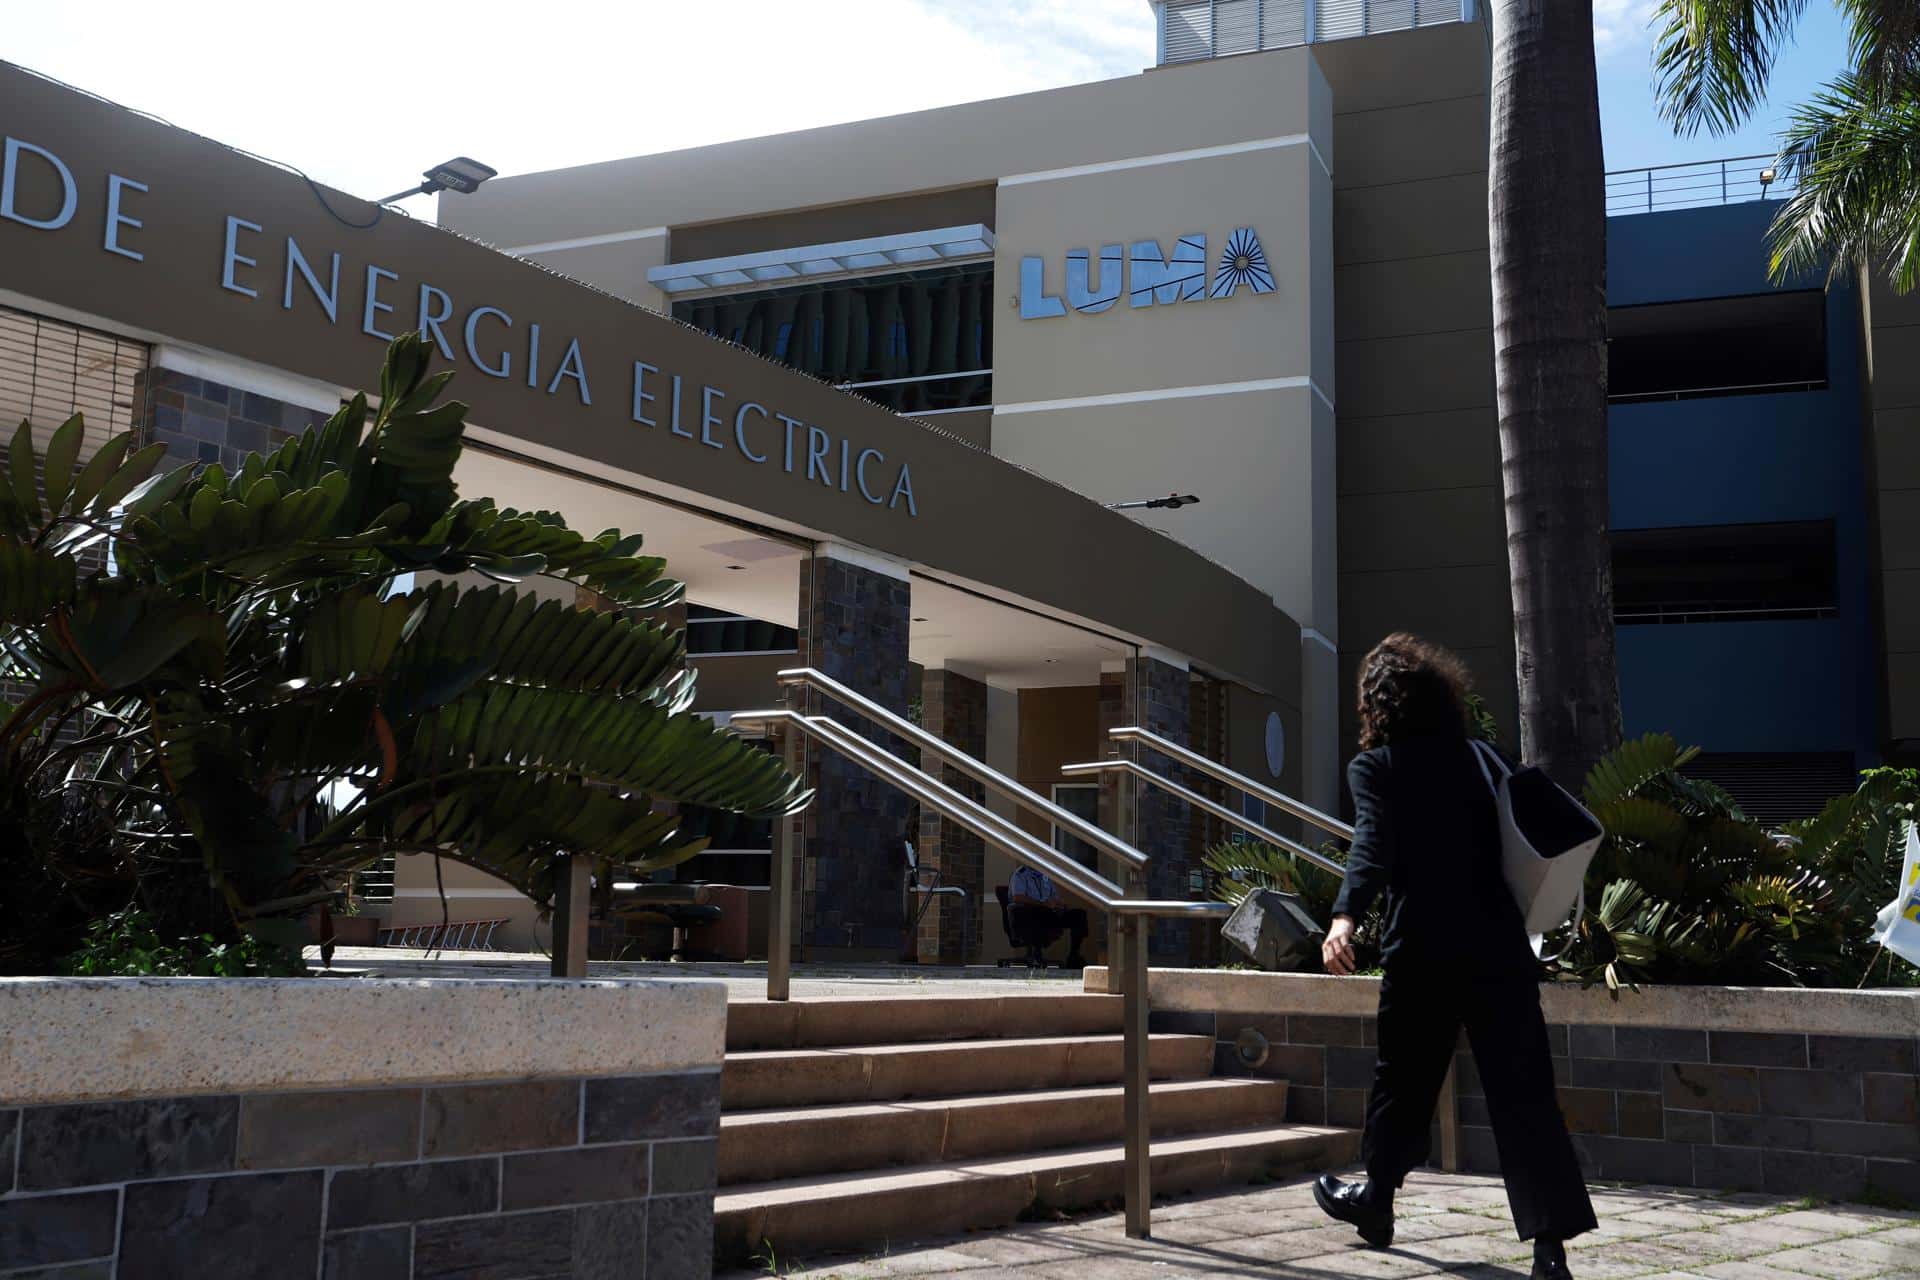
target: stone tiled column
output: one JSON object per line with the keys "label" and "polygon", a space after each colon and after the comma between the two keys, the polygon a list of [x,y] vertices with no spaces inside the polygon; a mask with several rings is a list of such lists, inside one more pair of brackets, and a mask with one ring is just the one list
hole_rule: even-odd
{"label": "stone tiled column", "polygon": [[[798,935],[806,946],[896,958],[904,944],[903,861],[900,849],[912,805],[906,795],[836,754],[810,746],[807,773],[817,795],[807,815]],[[910,701],[908,646],[911,590],[905,567],[873,554],[822,543],[803,569],[800,595],[801,647],[810,665],[897,714],[907,715]],[[824,710],[898,755],[902,745],[863,720],[815,698],[812,709]]]}
{"label": "stone tiled column", "polygon": [[[1101,822],[1150,856],[1146,894],[1157,899],[1187,898],[1192,836],[1191,807],[1159,789],[1133,779],[1117,780],[1110,776],[1102,785]],[[1182,746],[1190,744],[1190,674],[1183,664],[1150,654],[1131,658],[1102,673],[1100,689],[1100,729],[1103,739],[1111,728],[1135,724]],[[1170,964],[1189,956],[1188,924],[1164,920],[1155,924],[1151,937],[1151,955]],[[1136,758],[1146,767],[1185,786],[1190,783],[1184,772],[1158,753],[1125,746],[1127,752],[1142,751]]]}
{"label": "stone tiled column", "polygon": [[[936,895],[921,920],[918,936],[918,958],[922,963],[964,964],[979,951],[984,885],[984,841],[949,821],[923,810],[919,831],[919,864],[929,872],[938,872],[940,885],[962,887],[968,896]],[[987,748],[988,689],[984,683],[948,669],[928,668],[922,680],[923,727],[961,751],[984,760]],[[939,769],[940,780],[974,799],[985,800],[985,787],[949,766]],[[922,877],[924,883],[934,880],[931,874]]]}

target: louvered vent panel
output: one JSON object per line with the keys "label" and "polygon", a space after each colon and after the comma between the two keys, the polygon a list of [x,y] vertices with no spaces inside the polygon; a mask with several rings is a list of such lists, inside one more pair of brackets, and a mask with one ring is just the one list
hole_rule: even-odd
{"label": "louvered vent panel", "polygon": [[42,451],[53,431],[75,411],[84,414],[86,431],[80,457],[88,457],[114,435],[132,429],[135,419],[135,381],[149,360],[147,345],[0,307],[0,434],[10,439],[20,420],[31,422],[36,446]]}
{"label": "louvered vent panel", "polygon": [[[1291,47],[1312,41],[1342,39],[1463,21],[1463,0],[1167,0],[1162,9],[1162,62],[1173,63],[1268,49]],[[1308,31],[1310,11],[1313,29]]]}
{"label": "louvered vent panel", "polygon": [[1212,55],[1212,0],[1194,0],[1188,3],[1168,3],[1163,11],[1164,16],[1163,59],[1167,64],[1208,58]]}
{"label": "louvered vent panel", "polygon": [[1261,17],[1262,27],[1261,45],[1265,50],[1297,46],[1306,42],[1306,0],[1264,0]]}
{"label": "louvered vent panel", "polygon": [[1317,0],[1315,7],[1316,28],[1314,35],[1316,40],[1338,39],[1363,35],[1367,33],[1367,0]]}
{"label": "louvered vent panel", "polygon": [[1259,46],[1260,0],[1215,0],[1213,15],[1214,55],[1219,56],[1257,51]]}
{"label": "louvered vent panel", "polygon": [[1684,768],[1685,775],[1714,782],[1727,791],[1748,815],[1772,827],[1816,815],[1831,798],[1853,792],[1858,782],[1852,757],[1844,753],[1810,753],[1802,754],[1702,754]]}
{"label": "louvered vent panel", "polygon": [[1367,20],[1367,33],[1406,30],[1415,26],[1416,0],[1369,0]]}

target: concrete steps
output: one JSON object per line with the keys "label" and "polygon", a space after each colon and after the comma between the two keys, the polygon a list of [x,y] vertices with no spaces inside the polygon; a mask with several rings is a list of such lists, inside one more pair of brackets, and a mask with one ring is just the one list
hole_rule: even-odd
{"label": "concrete steps", "polygon": [[[932,1044],[891,1044],[728,1053],[722,1072],[722,1109],[736,1110],[852,1103],[1111,1083],[1122,1079],[1123,1036],[1115,1034],[974,1040]],[[1148,1048],[1149,1075],[1153,1079],[1192,1079],[1211,1073],[1215,1043],[1208,1036],[1152,1035]]]}
{"label": "concrete steps", "polygon": [[[918,1240],[1011,1224],[1036,1213],[1069,1212],[1114,1202],[1122,1195],[1123,1149],[1111,1144],[984,1160],[941,1163],[877,1173],[856,1173],[724,1189],[716,1200],[716,1264],[742,1265],[771,1252],[784,1263],[795,1256],[840,1251],[875,1254]],[[1151,1151],[1155,1193],[1171,1194],[1349,1163],[1358,1156],[1359,1135],[1351,1131],[1286,1125],[1155,1142]]]}
{"label": "concrete steps", "polygon": [[[1121,999],[1076,993],[964,997],[896,990],[891,997],[730,1004],[718,1160],[716,1263],[723,1268],[774,1256],[783,1264],[821,1252],[873,1253],[906,1241],[1011,1223],[1033,1213],[1064,1212],[1117,1203],[1123,1193]],[[1358,1155],[1357,1133],[1283,1124],[1288,1089],[1280,1080],[1213,1077],[1216,1047],[1211,1035],[1155,1034],[1148,1045],[1154,1190],[1169,1194],[1347,1163]]]}
{"label": "concrete steps", "polygon": [[[812,1175],[987,1158],[1120,1141],[1123,1135],[1122,1087],[1116,1084],[1087,1088],[1050,1089],[899,1102],[723,1113],[719,1149],[719,1180],[722,1187]],[[1154,1136],[1166,1137],[1274,1124],[1286,1115],[1286,1082],[1260,1079],[1188,1079],[1154,1084],[1149,1097]]]}
{"label": "concrete steps", "polygon": [[731,1002],[726,1045],[728,1052],[848,1046],[887,1043],[922,1043],[1014,1037],[1117,1034],[1122,1030],[1120,1000],[1114,996],[1073,992],[1054,995],[948,997],[930,993],[923,998],[845,999]]}

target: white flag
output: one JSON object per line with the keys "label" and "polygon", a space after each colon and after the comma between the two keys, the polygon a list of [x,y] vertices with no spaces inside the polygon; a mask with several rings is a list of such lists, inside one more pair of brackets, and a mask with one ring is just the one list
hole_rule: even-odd
{"label": "white flag", "polygon": [[1901,878],[1899,896],[1882,910],[1876,919],[1876,933],[1879,943],[1911,963],[1920,965],[1920,825],[1908,824],[1905,860]]}

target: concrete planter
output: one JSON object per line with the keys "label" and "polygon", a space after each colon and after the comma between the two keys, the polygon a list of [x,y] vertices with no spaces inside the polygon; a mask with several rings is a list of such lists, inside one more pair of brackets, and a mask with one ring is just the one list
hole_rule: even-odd
{"label": "concrete planter", "polygon": [[[1564,1110],[1590,1176],[1603,1179],[1855,1198],[1868,1193],[1920,1205],[1920,992],[1650,986],[1612,998],[1605,989],[1548,984],[1542,1000]],[[1220,1067],[1289,1079],[1289,1119],[1360,1128],[1373,1067],[1378,979],[1205,970],[1153,970],[1150,981],[1152,1008],[1164,1029],[1213,1030]],[[1496,1172],[1498,1161],[1474,1062],[1463,1040],[1457,1073],[1462,1162],[1469,1171]],[[1249,1028],[1267,1043],[1265,1062],[1244,1067],[1234,1043]],[[1107,972],[1096,968],[1085,975],[1088,991],[1107,991]]]}
{"label": "concrete planter", "polygon": [[439,1274],[644,1276],[649,1280],[709,1276],[726,991],[718,984],[669,981],[612,982],[191,979],[0,979],[0,1272],[120,1277],[173,1275],[378,1277]]}

